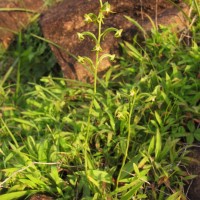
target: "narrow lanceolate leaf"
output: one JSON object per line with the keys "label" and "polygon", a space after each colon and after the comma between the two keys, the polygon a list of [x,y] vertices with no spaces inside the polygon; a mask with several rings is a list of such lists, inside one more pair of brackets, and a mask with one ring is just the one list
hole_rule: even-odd
{"label": "narrow lanceolate leaf", "polygon": [[170,100],[166,94],[166,92],[165,94],[162,90],[161,93],[161,94],[164,100],[167,104],[168,106],[170,104]]}
{"label": "narrow lanceolate leaf", "polygon": [[149,158],[147,156],[145,157],[140,161],[138,165],[138,169],[143,168],[145,165],[149,160]]}
{"label": "narrow lanceolate leaf", "polygon": [[23,178],[22,180],[22,178],[18,180],[24,185],[22,186],[29,186],[27,187],[33,189],[34,188],[38,188],[38,185],[34,182],[28,179]]}
{"label": "narrow lanceolate leaf", "polygon": [[62,182],[62,180],[59,176],[59,174],[57,166],[51,166],[51,171],[50,175],[56,184],[57,185],[59,185],[60,182]]}
{"label": "narrow lanceolate leaf", "polygon": [[13,120],[22,124],[25,125],[29,126],[36,129],[37,131],[38,129],[34,123],[27,120],[22,119],[18,118],[13,118]]}
{"label": "narrow lanceolate leaf", "polygon": [[157,121],[160,126],[164,125],[163,124],[160,116],[156,110],[155,112],[155,116]]}
{"label": "narrow lanceolate leaf", "polygon": [[153,136],[150,143],[148,150],[148,153],[151,154],[153,152],[155,144],[155,136]]}
{"label": "narrow lanceolate leaf", "polygon": [[134,199],[134,198],[136,195],[136,194],[143,184],[142,180],[140,183],[139,181],[136,185],[132,186],[130,190],[121,197],[121,200],[125,200]]}
{"label": "narrow lanceolate leaf", "polygon": [[95,108],[97,109],[101,109],[101,107],[97,100],[95,99],[93,100]]}
{"label": "narrow lanceolate leaf", "polygon": [[160,155],[160,159],[164,159],[165,157],[165,155],[166,157],[171,149],[172,148],[174,147],[179,140],[179,139],[170,140],[172,139],[170,138],[168,138],[168,139],[163,147],[162,151]]}
{"label": "narrow lanceolate leaf", "polygon": [[134,170],[138,177],[140,176],[140,173],[138,168],[136,164],[134,162],[133,165]]}
{"label": "narrow lanceolate leaf", "polygon": [[155,158],[158,159],[161,152],[162,145],[161,141],[161,137],[159,129],[158,128],[156,134],[156,138],[155,153]]}
{"label": "narrow lanceolate leaf", "polygon": [[105,111],[108,115],[110,120],[110,124],[113,130],[115,131],[115,121],[113,116],[111,112],[107,109]]}
{"label": "narrow lanceolate leaf", "polygon": [[109,194],[114,195],[121,192],[125,192],[130,189],[133,189],[133,187],[135,191],[133,192],[137,192],[137,191],[141,186],[142,185],[147,181],[147,177],[145,176],[141,176],[139,180],[138,177],[134,177],[131,182],[130,184],[126,184],[123,186],[118,188],[114,191],[111,193]]}
{"label": "narrow lanceolate leaf", "polygon": [[40,180],[38,177],[34,176],[34,174],[24,174],[26,175],[26,179],[27,178],[31,181],[39,186],[41,187],[39,188],[44,188],[45,189],[49,188],[47,184],[42,180],[42,176]]}
{"label": "narrow lanceolate leaf", "polygon": [[22,191],[18,192],[14,192],[6,194],[0,195],[0,199],[3,200],[11,200],[20,198],[26,195],[28,195],[29,192],[27,191]]}
{"label": "narrow lanceolate leaf", "polygon": [[143,60],[143,56],[134,46],[127,42],[125,42],[125,44],[127,48],[127,52],[129,55],[134,57],[140,61],[141,61]]}
{"label": "narrow lanceolate leaf", "polygon": [[145,37],[147,34],[145,30],[137,21],[132,18],[128,16],[125,16],[125,18],[129,20],[131,22],[138,28],[139,28],[140,32],[141,30],[143,34]]}
{"label": "narrow lanceolate leaf", "polygon": [[182,199],[181,196],[181,191],[177,191],[179,192],[176,192],[172,195],[167,198],[166,200],[181,200]]}

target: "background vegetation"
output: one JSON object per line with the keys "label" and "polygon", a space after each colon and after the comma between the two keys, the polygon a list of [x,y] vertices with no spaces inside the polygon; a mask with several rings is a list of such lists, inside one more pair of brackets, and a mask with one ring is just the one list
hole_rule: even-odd
{"label": "background vegetation", "polygon": [[[200,5],[194,0],[187,3],[191,6],[193,13],[188,20],[189,26],[182,32],[178,34],[173,32],[171,28],[161,26],[159,30],[153,28],[151,34],[142,43],[134,35],[132,43],[124,42],[120,44],[123,53],[116,63],[112,65],[101,79],[96,78],[98,82],[95,86],[65,79],[49,49],[48,44],[32,36],[31,33],[41,35],[37,23],[31,25],[26,31],[19,33],[14,44],[5,52],[1,50],[0,103],[0,200],[19,199],[27,199],[34,194],[39,193],[47,194],[56,199],[120,199],[124,200],[133,199],[154,199],[165,200],[186,199],[188,189],[184,188],[194,176],[188,173],[188,147],[194,143],[200,141],[199,117],[200,81],[199,77],[200,59]],[[104,12],[104,4],[100,12]]]}

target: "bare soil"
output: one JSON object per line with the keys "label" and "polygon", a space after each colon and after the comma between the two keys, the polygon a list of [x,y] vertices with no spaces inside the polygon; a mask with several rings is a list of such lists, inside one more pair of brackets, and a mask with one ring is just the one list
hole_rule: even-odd
{"label": "bare soil", "polygon": [[32,196],[29,200],[53,200],[53,198],[44,194],[36,194]]}
{"label": "bare soil", "polygon": [[196,147],[191,148],[189,156],[191,159],[188,168],[188,172],[193,175],[197,175],[197,177],[191,181],[187,187],[186,186],[187,195],[189,199],[190,200],[199,200],[200,198],[200,146],[196,146]]}

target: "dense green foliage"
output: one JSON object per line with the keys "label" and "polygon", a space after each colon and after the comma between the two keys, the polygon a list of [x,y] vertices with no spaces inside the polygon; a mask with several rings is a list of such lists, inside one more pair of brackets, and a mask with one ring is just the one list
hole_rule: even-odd
{"label": "dense green foliage", "polygon": [[96,77],[97,85],[93,85],[65,79],[58,76],[58,72],[52,69],[55,64],[55,59],[51,54],[46,43],[35,38],[29,33],[40,34],[37,26],[33,26],[25,33],[20,33],[15,44],[8,51],[1,54],[2,64],[0,82],[0,185],[0,200],[27,198],[36,193],[46,193],[57,199],[109,199],[152,199],[165,200],[186,199],[186,192],[183,185],[194,176],[187,173],[188,153],[187,147],[196,141],[200,141],[199,117],[200,81],[199,77],[200,59],[200,16],[194,0],[192,5],[197,14],[195,22],[185,33],[188,37],[181,39],[181,35],[173,33],[170,27],[162,27],[159,31],[153,28],[151,35],[142,42],[138,42],[136,35],[131,43],[124,42],[120,44],[124,55],[118,59],[118,64],[111,66],[102,79]]}

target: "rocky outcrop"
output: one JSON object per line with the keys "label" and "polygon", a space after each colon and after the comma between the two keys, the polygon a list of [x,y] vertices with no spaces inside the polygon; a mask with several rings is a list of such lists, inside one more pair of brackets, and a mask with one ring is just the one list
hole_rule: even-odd
{"label": "rocky outcrop", "polygon": [[[61,47],[60,49],[54,45],[50,45],[52,50],[56,56],[65,77],[72,79],[77,79],[83,81],[91,81],[92,76],[85,67],[78,63],[75,57],[79,56],[87,56],[95,60],[95,53],[91,51],[94,47],[94,43],[90,38],[80,41],[77,36],[77,32],[90,31],[97,34],[97,27],[93,24],[88,24],[84,22],[84,14],[94,12],[92,13],[97,13],[99,9],[99,0],[64,0],[64,1],[43,14],[40,21],[41,27],[45,38],[55,43]],[[179,1],[175,1],[173,3],[167,0],[109,0],[113,13],[111,14],[105,19],[104,28],[113,27],[123,29],[122,39],[128,40],[135,34],[139,32],[137,28],[123,16],[126,15],[132,17],[140,23],[144,29],[148,31],[153,26],[148,17],[148,16],[152,18],[156,26],[160,24],[168,25],[173,23],[181,30],[185,25],[185,20],[182,11],[180,11],[185,5]],[[112,53],[118,53],[118,41],[111,34],[106,37],[102,43],[103,53],[107,52]],[[100,65],[99,72],[103,72],[109,67],[110,63],[107,59]]]}
{"label": "rocky outcrop", "polygon": [[[77,32],[90,31],[97,34],[97,27],[93,24],[88,24],[84,22],[84,14],[93,12],[97,14],[99,9],[99,0],[65,0],[44,12],[43,11],[44,0],[5,0],[7,1],[0,0],[0,44],[5,48],[7,48],[11,42],[15,33],[26,27],[36,13],[41,13],[40,22],[41,28],[45,39],[49,40],[57,45],[51,45],[51,48],[56,57],[65,77],[84,81],[92,81],[92,74],[83,66],[77,62],[76,58],[78,55],[85,56],[95,59],[95,54],[91,51],[95,45],[88,37],[84,41],[80,41],[77,36]],[[187,6],[179,0],[170,1],[166,0],[108,0],[111,5],[112,13],[106,17],[103,28],[112,27],[123,29],[122,39],[129,40],[137,33],[142,35],[136,27],[123,16],[127,15],[135,19],[147,31],[151,30],[152,24],[149,19],[149,16],[154,22],[155,26],[162,24],[166,25],[173,24],[180,29],[185,28],[185,20],[183,12],[187,10]],[[103,53],[119,53],[118,44],[119,40],[115,39],[112,34],[109,34],[102,43]],[[110,65],[109,60],[104,60],[99,67],[99,72],[103,73]]]}
{"label": "rocky outcrop", "polygon": [[22,28],[26,27],[36,12],[40,12],[43,4],[43,0],[33,0],[35,1],[29,0],[25,0],[21,1],[21,0],[10,1],[6,1],[0,0],[0,44],[6,49],[12,41],[14,34],[15,33],[19,32]]}

